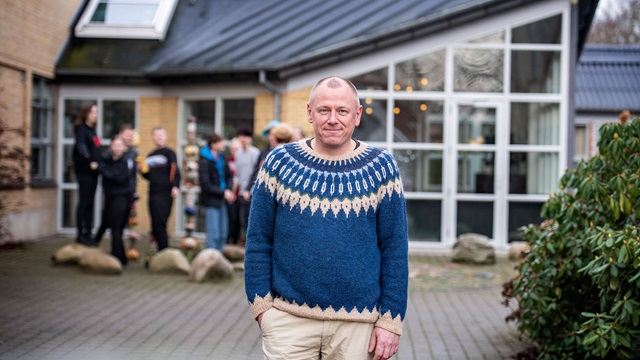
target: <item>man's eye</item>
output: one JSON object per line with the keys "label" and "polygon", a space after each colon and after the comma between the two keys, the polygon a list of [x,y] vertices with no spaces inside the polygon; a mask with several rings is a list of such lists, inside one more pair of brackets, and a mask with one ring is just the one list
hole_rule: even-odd
{"label": "man's eye", "polygon": [[342,109],[338,111],[340,115],[347,115],[348,113],[348,111],[343,109]]}
{"label": "man's eye", "polygon": [[319,113],[324,114],[328,113],[328,110],[326,109],[321,109],[320,108]]}

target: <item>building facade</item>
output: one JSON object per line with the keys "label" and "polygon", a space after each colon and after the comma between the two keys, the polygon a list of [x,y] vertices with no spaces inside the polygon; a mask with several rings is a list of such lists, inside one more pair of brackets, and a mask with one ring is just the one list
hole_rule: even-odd
{"label": "building facade", "polygon": [[79,0],[56,0],[43,2],[34,0],[7,0],[2,2],[0,13],[0,90],[0,212],[2,216],[0,243],[14,240],[43,238],[56,234],[58,229],[56,218],[57,204],[56,175],[56,130],[57,87],[55,83],[55,63],[64,43],[69,35],[69,25],[80,4]]}

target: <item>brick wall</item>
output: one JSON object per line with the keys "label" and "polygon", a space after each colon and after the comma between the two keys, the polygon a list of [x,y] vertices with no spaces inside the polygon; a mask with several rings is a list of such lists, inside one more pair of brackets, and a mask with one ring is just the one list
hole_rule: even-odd
{"label": "brick wall", "polygon": [[[306,106],[311,88],[309,88],[281,94],[281,105],[280,120],[293,126],[298,126],[304,129],[309,138],[313,133],[313,129],[307,120]],[[254,132],[260,134],[262,130],[274,116],[274,98],[272,94],[261,94],[256,96],[254,112],[255,116],[254,125],[255,127]]]}

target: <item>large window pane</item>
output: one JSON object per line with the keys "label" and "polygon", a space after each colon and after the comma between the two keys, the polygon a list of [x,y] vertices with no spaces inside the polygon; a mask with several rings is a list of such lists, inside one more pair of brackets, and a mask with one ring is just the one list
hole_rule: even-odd
{"label": "large window pane", "polygon": [[438,242],[441,240],[441,231],[442,209],[441,200],[406,200],[407,208],[408,225],[409,239],[411,241]]}
{"label": "large window pane", "polygon": [[354,135],[353,133],[354,138],[365,141],[384,141],[386,137],[386,127],[387,119],[386,114],[387,108],[387,104],[386,100],[375,100],[369,98],[361,100],[363,107],[363,112],[359,126],[355,128]]}
{"label": "large window pane", "polygon": [[97,100],[93,99],[89,100],[84,99],[80,100],[76,99],[69,99],[64,101],[64,138],[74,138],[74,127],[76,118],[83,107],[92,104],[97,104]]}
{"label": "large window pane", "polygon": [[394,87],[395,91],[444,91],[445,57],[445,50],[435,52],[431,53],[400,63],[396,65],[396,79]]}
{"label": "large window pane", "polygon": [[444,122],[443,101],[412,101],[396,100],[394,111],[395,116],[394,123],[394,141],[401,142],[412,142],[443,143],[443,126]]}
{"label": "large window pane", "polygon": [[494,202],[489,202],[457,201],[457,213],[456,236],[468,233],[476,233],[488,236],[489,238],[493,238],[493,214]]}
{"label": "large window pane", "polygon": [[62,209],[63,213],[62,220],[62,227],[71,228],[75,228],[76,224],[75,217],[75,212],[78,201],[78,194],[77,190],[63,190],[63,200]]}
{"label": "large window pane", "polygon": [[73,151],[74,145],[72,144],[70,145],[64,145],[63,150],[63,157],[62,162],[63,182],[68,183],[74,183],[77,181],[74,169],[73,158]]}
{"label": "large window pane", "polygon": [[356,87],[359,90],[388,90],[388,68],[385,67],[380,69],[363,74],[349,79]]}
{"label": "large window pane", "polygon": [[488,144],[495,144],[495,134],[496,112],[496,108],[478,108],[471,106],[459,106],[459,111],[458,116],[459,120],[458,131],[458,142],[461,144],[471,144],[475,145]]}
{"label": "large window pane", "polygon": [[514,28],[512,31],[512,43],[560,44],[561,40],[562,20],[562,15],[557,15],[552,17]]}
{"label": "large window pane", "polygon": [[516,241],[522,241],[523,239],[518,230],[521,227],[530,224],[540,224],[542,220],[540,216],[541,210],[543,203],[533,202],[509,202],[508,239],[509,242]]}
{"label": "large window pane", "polygon": [[504,52],[501,50],[477,49],[456,49],[454,53],[454,90],[462,92],[499,92],[503,91],[504,63]]}
{"label": "large window pane", "polygon": [[558,174],[559,158],[558,153],[552,152],[510,152],[510,159],[509,194],[547,194],[556,190],[559,178]]}
{"label": "large window pane", "polygon": [[582,159],[587,159],[589,156],[589,146],[588,127],[585,125],[579,124],[581,125],[576,125],[575,129],[574,152],[575,161],[578,161]]}
{"label": "large window pane", "polygon": [[127,123],[133,126],[135,123],[135,101],[127,100],[106,100],[103,102],[102,117],[103,115],[102,122],[102,137],[106,139],[110,139],[119,133],[122,125]]}
{"label": "large window pane", "polygon": [[442,192],[443,155],[441,151],[408,150],[400,149],[394,150],[394,156],[398,164],[400,172],[402,176],[404,191],[430,192]]}
{"label": "large window pane", "polygon": [[510,143],[522,145],[558,145],[560,138],[559,134],[560,130],[560,106],[556,103],[513,103],[511,106],[511,126]]}
{"label": "large window pane", "polygon": [[511,80],[511,92],[528,93],[560,93],[560,88],[561,74],[560,51],[535,51],[513,50],[512,55]]}
{"label": "large window pane", "polygon": [[31,182],[44,180],[53,181],[53,137],[54,101],[54,93],[52,82],[44,78],[34,76],[32,82],[31,119],[31,137],[30,174]]}
{"label": "large window pane", "polygon": [[224,111],[223,138],[230,139],[236,135],[238,129],[244,127],[252,129],[253,127],[254,111],[254,99],[235,99],[231,100],[224,100],[223,107],[224,105]]}
{"label": "large window pane", "polygon": [[495,157],[493,152],[468,152],[462,151],[458,153],[458,193],[494,193],[494,161]]}
{"label": "large window pane", "polygon": [[131,2],[127,3],[123,2],[115,2],[107,0],[101,0],[91,18],[91,23],[110,24],[123,24],[152,25],[158,6],[159,0],[154,3],[149,1]]}
{"label": "large window pane", "polygon": [[[197,138],[204,140],[210,134],[214,132],[215,128],[215,100],[200,100],[196,101],[185,101],[185,119],[189,119],[189,117],[194,116],[197,122],[196,133]],[[183,134],[187,134],[186,128],[187,124],[185,120]]]}

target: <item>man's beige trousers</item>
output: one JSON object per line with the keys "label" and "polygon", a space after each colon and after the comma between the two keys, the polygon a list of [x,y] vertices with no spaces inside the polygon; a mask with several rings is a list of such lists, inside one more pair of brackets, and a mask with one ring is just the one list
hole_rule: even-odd
{"label": "man's beige trousers", "polygon": [[324,321],[298,317],[279,310],[275,308],[271,308],[264,313],[261,322],[263,340],[264,360],[319,360],[363,360],[372,359],[372,355],[367,352],[373,328],[373,323],[365,323],[342,321]]}

